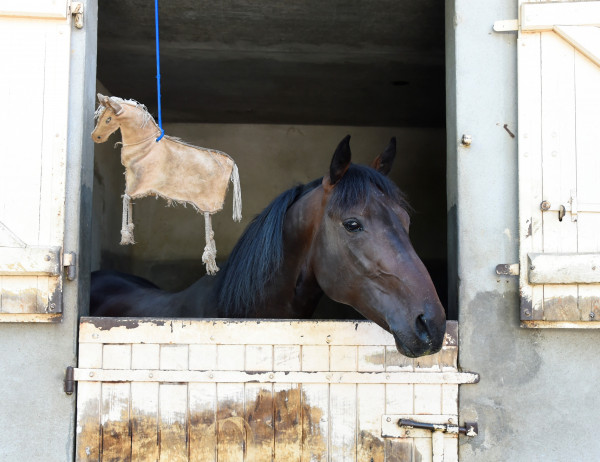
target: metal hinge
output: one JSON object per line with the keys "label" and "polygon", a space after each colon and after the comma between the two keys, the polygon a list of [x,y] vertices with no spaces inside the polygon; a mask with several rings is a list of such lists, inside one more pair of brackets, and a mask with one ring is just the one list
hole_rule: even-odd
{"label": "metal hinge", "polygon": [[83,2],[71,2],[71,14],[75,17],[73,18],[75,27],[79,29],[83,28]]}
{"label": "metal hinge", "polygon": [[64,383],[64,391],[67,395],[71,395],[74,391],[75,384],[74,375],[74,367],[69,365],[66,369]]}
{"label": "metal hinge", "polygon": [[71,281],[76,279],[76,252],[65,252],[63,258],[63,265],[66,271],[66,278]]}

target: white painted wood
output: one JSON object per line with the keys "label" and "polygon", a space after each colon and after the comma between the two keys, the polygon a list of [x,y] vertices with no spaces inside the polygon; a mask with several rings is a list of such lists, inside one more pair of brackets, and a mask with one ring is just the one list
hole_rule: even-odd
{"label": "white painted wood", "polygon": [[[125,339],[129,343],[211,344],[223,346],[239,344],[242,338],[245,345],[264,345],[267,338],[272,345],[306,345],[310,346],[349,345],[363,346],[368,345],[393,347],[395,352],[395,342],[391,334],[370,321],[343,321],[279,320],[242,321],[234,319],[213,319],[209,320],[173,319],[166,320],[138,319],[130,321],[126,318],[120,318],[116,321],[110,318],[94,318],[82,317],[81,322],[80,341],[88,343],[119,343]],[[112,323],[110,328],[105,328],[105,322]],[[336,333],[328,339],[332,332]]]}
{"label": "white painted wood", "polygon": [[461,384],[478,382],[479,378],[477,374],[465,372],[442,372],[438,373],[426,372],[387,372],[383,373],[369,372],[328,372],[324,371],[280,372],[257,372],[222,370],[210,371],[170,370],[127,370],[124,359],[121,369],[96,369],[78,368],[74,370],[76,379],[81,381],[96,380],[115,382],[153,381],[164,382],[213,382],[244,383],[248,382],[271,383],[290,381],[296,383],[338,383],[342,384],[371,383],[407,384],[412,383],[433,384],[452,383]]}
{"label": "white painted wood", "polygon": [[555,26],[553,30],[576,49],[598,66],[600,66],[600,27],[580,26]]}
{"label": "white painted wood", "polygon": [[[80,348],[80,368],[75,369],[75,379],[79,381],[81,412],[78,416],[78,456],[88,448],[92,457],[99,455],[95,448],[106,448],[105,454],[112,459],[135,460],[258,461],[316,461],[371,460],[375,462],[417,460],[432,460],[431,432],[423,430],[401,430],[401,436],[385,437],[383,416],[394,414],[425,421],[440,419],[458,421],[458,383],[477,381],[476,374],[458,372],[455,366],[457,343],[455,323],[450,322],[443,352],[426,359],[408,360],[391,352],[392,346],[369,344],[369,337],[347,338],[348,345],[329,345],[338,335],[333,322],[324,331],[308,322],[295,324],[265,321],[258,327],[249,322],[253,329],[263,330],[261,344],[246,344],[242,337],[237,344],[216,344],[216,337],[229,338],[230,323],[218,321],[107,320],[89,319],[97,325],[90,329],[82,323]],[[265,344],[266,334],[274,327],[296,333],[305,338],[317,331],[314,340],[322,344],[291,345]],[[190,345],[181,342],[180,322],[185,322],[186,329],[201,333],[205,324],[212,325],[212,335],[202,336]],[[456,460],[457,445],[446,441],[445,435],[441,445],[448,460]],[[153,343],[143,343],[136,329],[153,339]],[[97,343],[101,334],[112,343]],[[340,322],[341,331],[349,324]],[[442,365],[450,370],[442,373]]]}
{"label": "white painted wood", "polygon": [[[100,460],[101,444],[101,424],[101,390],[102,384],[99,382],[82,382],[77,385],[77,415],[76,438],[76,460],[79,462],[97,462]],[[84,362],[89,361],[84,358]]]}
{"label": "white painted wood", "polygon": [[0,17],[5,16],[41,18],[66,19],[69,11],[69,0],[29,0],[26,2],[19,0],[0,0]]}
{"label": "white painted wood", "polygon": [[600,283],[600,254],[572,253],[558,254],[547,253],[543,254],[529,254],[529,282],[532,284],[577,284]]}
{"label": "white painted wood", "polygon": [[159,457],[158,433],[159,397],[159,383],[131,383],[131,455],[132,461],[143,460],[156,461]]}
{"label": "white painted wood", "polygon": [[188,458],[187,443],[187,384],[182,385],[176,384],[161,384],[159,390],[159,434],[160,432],[159,459],[161,460],[177,462],[187,462]]}
{"label": "white painted wood", "polygon": [[[0,98],[3,108],[0,114],[0,124],[7,135],[0,140],[0,152],[19,154],[0,156],[0,223],[19,241],[32,249],[63,248],[67,125],[71,20],[67,12],[67,1],[59,0],[51,2],[21,2],[2,0],[0,4],[0,58],[3,70],[0,74]],[[62,280],[60,268],[56,265],[58,253],[54,250],[50,268],[41,254],[41,261],[33,255],[37,250],[26,250],[23,267],[17,273],[6,267],[0,277],[0,322],[38,321],[55,322],[62,309]],[[26,312],[37,316],[17,316]],[[3,247],[3,254],[12,252]]]}
{"label": "white painted wood", "polygon": [[357,410],[356,393],[356,385],[352,384],[331,384],[330,390],[330,460],[335,462],[352,461],[356,461],[356,425],[357,421],[356,414]]}
{"label": "white painted wood", "polygon": [[[543,2],[522,4],[518,45],[519,98],[519,202],[521,320],[524,327],[584,327],[585,322],[596,320],[596,309],[600,315],[599,278],[595,274],[595,257],[600,251],[598,246],[600,217],[595,210],[600,201],[597,184],[600,108],[600,70],[597,65],[600,52],[600,2]],[[557,211],[562,204],[567,214],[561,221]],[[550,202],[550,210],[541,212],[541,201]]]}
{"label": "white painted wood", "polygon": [[579,1],[577,2],[555,2],[523,3],[521,7],[520,22],[522,31],[536,31],[551,30],[555,25],[572,26],[584,25],[595,26],[600,26],[600,1]]}

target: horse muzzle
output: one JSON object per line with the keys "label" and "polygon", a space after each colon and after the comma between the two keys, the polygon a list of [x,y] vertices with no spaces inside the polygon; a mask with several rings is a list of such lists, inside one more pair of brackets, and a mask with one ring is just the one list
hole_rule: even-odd
{"label": "horse muzzle", "polygon": [[[399,352],[408,357],[414,358],[437,353],[442,348],[445,334],[445,312],[430,308],[430,309],[418,315],[411,324],[396,328],[390,324],[390,330],[394,337],[397,348]],[[434,315],[430,314],[433,310]]]}

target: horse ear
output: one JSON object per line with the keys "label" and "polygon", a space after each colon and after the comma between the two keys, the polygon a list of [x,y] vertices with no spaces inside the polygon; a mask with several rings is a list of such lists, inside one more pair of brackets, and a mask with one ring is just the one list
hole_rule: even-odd
{"label": "horse ear", "polygon": [[329,177],[326,179],[330,186],[335,185],[344,175],[350,166],[351,160],[351,152],[349,144],[350,135],[347,135],[338,145],[333,155],[330,167]]}
{"label": "horse ear", "polygon": [[371,167],[375,169],[381,173],[386,176],[390,173],[396,153],[396,138],[392,137],[389,144],[385,150],[378,156],[372,161]]}
{"label": "horse ear", "polygon": [[117,116],[121,114],[123,111],[123,109],[121,105],[111,97],[105,100],[107,106],[110,107]]}
{"label": "horse ear", "polygon": [[98,100],[100,104],[106,106],[106,102],[108,98],[108,97],[103,95],[99,93],[97,95]]}

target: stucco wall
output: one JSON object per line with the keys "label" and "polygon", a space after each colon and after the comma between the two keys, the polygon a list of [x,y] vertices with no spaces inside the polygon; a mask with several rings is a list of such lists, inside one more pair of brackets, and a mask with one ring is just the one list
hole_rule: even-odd
{"label": "stucco wall", "polygon": [[[461,437],[460,458],[461,462],[542,461],[597,461],[600,457],[600,440],[595,435],[598,421],[597,388],[600,378],[597,357],[599,331],[553,330],[525,330],[518,326],[518,278],[496,276],[493,269],[500,263],[518,262],[517,142],[503,127],[504,123],[516,134],[517,112],[516,33],[493,33],[493,21],[517,18],[517,2],[498,0],[484,3],[472,0],[448,0],[447,5],[447,48],[449,155],[449,220],[457,226],[451,232],[458,245],[457,273],[459,317],[460,365],[463,369],[480,373],[481,383],[460,387],[461,420],[479,422],[480,435],[473,439]],[[472,135],[473,142],[470,148],[460,147],[459,140],[463,134]]]}
{"label": "stucco wall", "polygon": [[[224,210],[213,218],[219,260],[225,259],[249,221],[280,193],[296,184],[308,182],[327,173],[335,146],[347,134],[352,134],[351,145],[354,163],[369,163],[386,147],[391,136],[397,136],[398,152],[391,177],[406,192],[415,211],[412,221],[411,237],[418,252],[437,278],[441,298],[445,298],[446,256],[445,213],[445,130],[437,128],[357,127],[290,125],[222,124],[165,124],[166,133],[178,137],[195,145],[215,148],[229,153],[239,165],[243,200],[243,222],[235,224],[231,219],[231,190],[227,197]],[[166,201],[149,198],[136,200],[133,210],[136,244],[128,247],[119,246],[121,222],[121,197],[124,187],[123,168],[120,163],[120,148],[113,147],[121,135],[115,134],[104,144],[96,145],[95,159],[94,214],[94,239],[96,243],[96,267],[120,269],[148,278],[166,289],[180,289],[201,276],[204,272],[201,260],[204,244],[204,218],[188,207],[166,207]]]}

